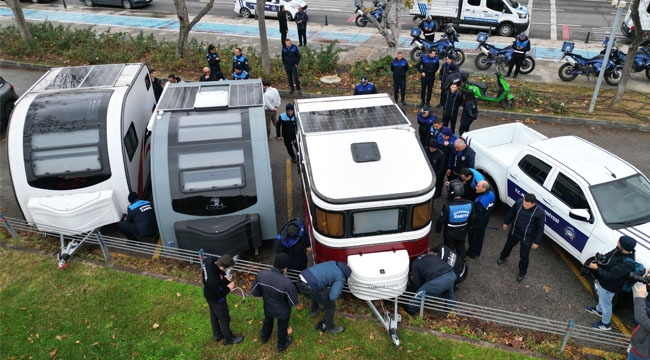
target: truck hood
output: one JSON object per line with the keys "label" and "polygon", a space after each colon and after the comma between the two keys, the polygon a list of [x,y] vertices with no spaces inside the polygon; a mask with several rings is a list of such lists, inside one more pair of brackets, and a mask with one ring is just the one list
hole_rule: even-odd
{"label": "truck hood", "polygon": [[645,265],[646,269],[650,269],[650,222],[631,227],[619,229],[614,231],[615,236],[619,237],[625,235],[629,236],[635,239],[637,242],[635,249],[635,257],[637,261]]}

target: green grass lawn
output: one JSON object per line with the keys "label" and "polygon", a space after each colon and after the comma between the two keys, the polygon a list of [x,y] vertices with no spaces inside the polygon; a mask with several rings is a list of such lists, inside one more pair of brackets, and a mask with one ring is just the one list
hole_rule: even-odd
{"label": "green grass lawn", "polygon": [[275,336],[265,345],[259,344],[259,333],[263,317],[262,302],[254,297],[241,302],[241,296],[229,295],[233,332],[246,337],[243,343],[231,347],[212,342],[207,306],[202,295],[202,287],[136,275],[73,260],[65,271],[57,269],[55,258],[0,248],[0,358],[5,359],[234,359],[457,359],[528,359],[529,357],[516,353],[440,338],[433,335],[400,329],[399,334],[404,346],[396,349],[379,324],[373,322],[338,318],[338,322],[347,328],[341,335],[323,334],[313,329],[316,321],[310,318],[308,309],[293,311],[290,324],[295,343],[282,355],[277,352]]}

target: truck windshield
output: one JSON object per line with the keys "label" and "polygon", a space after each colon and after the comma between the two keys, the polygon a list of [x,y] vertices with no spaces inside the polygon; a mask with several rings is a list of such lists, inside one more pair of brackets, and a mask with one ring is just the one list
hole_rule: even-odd
{"label": "truck windshield", "polygon": [[630,177],[625,178],[593,186],[590,189],[605,223],[609,226],[616,229],[641,224],[650,221],[650,181],[639,173]]}

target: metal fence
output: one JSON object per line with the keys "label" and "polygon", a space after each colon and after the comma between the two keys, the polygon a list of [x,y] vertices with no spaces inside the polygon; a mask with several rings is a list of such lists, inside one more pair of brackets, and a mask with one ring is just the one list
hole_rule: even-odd
{"label": "metal fence", "polygon": [[[397,298],[398,304],[405,306],[410,303],[418,303],[421,317],[425,311],[432,311],[444,313],[453,313],[459,316],[481,320],[516,328],[525,329],[563,336],[561,351],[563,351],[567,341],[570,338],[596,344],[600,347],[606,346],[618,349],[627,347],[630,339],[622,333],[597,331],[589,327],[574,324],[573,320],[563,321],[549,319],[483,306],[458,301],[450,302],[444,299],[430,296],[420,297],[413,293],[407,291]],[[199,259],[196,251],[139,242],[98,234],[98,236],[76,235],[62,236],[63,229],[52,227],[38,226],[28,223],[23,220],[5,217],[0,214],[0,220],[13,237],[18,237],[17,231],[27,232],[60,238],[62,242],[61,251],[65,251],[64,241],[77,244],[88,243],[99,245],[101,240],[108,249],[126,251],[149,257],[157,257],[198,264]],[[237,260],[234,270],[241,273],[257,274],[260,270],[271,269],[271,265],[242,260]],[[299,280],[297,271],[289,271],[287,276],[295,281]],[[393,300],[381,300],[391,302],[390,309],[393,305]],[[381,296],[381,288],[376,292]],[[344,291],[349,293],[347,286]]]}

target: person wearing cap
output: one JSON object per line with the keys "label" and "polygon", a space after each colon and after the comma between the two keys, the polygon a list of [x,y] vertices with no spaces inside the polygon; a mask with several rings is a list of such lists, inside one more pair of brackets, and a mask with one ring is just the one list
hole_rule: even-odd
{"label": "person wearing cap", "polygon": [[435,297],[440,297],[449,300],[448,308],[455,302],[454,289],[457,276],[453,268],[438,255],[430,251],[428,253],[419,256],[411,263],[411,274],[410,276],[413,289],[417,289],[415,297],[408,304],[405,309],[409,314],[413,315],[417,313],[420,305],[420,298],[424,296]]}
{"label": "person wearing cap", "polygon": [[410,65],[408,64],[407,60],[403,58],[403,52],[397,52],[396,57],[392,61],[390,67],[393,74],[394,96],[395,102],[398,102],[398,95],[401,95],[401,104],[406,107],[405,97],[406,85],[407,73],[409,69]]}
{"label": "person wearing cap", "polygon": [[346,329],[342,326],[337,326],[334,321],[335,307],[335,302],[339,297],[346,282],[351,274],[351,268],[346,264],[339,261],[327,261],[313,266],[304,270],[300,273],[299,280],[297,284],[298,290],[308,298],[313,300],[311,308],[311,317],[315,318],[322,308],[325,312],[324,318],[317,324],[316,329],[324,332],[338,334]]}
{"label": "person wearing cap", "polygon": [[629,236],[624,235],[619,238],[616,248],[603,255],[607,262],[599,264],[595,261],[589,264],[589,269],[597,282],[598,304],[595,306],[586,306],[586,311],[601,317],[600,321],[591,324],[592,328],[599,330],[611,330],[612,306],[612,301],[615,294],[620,291],[628,278],[630,273],[634,271],[635,252],[636,240]]}
{"label": "person wearing cap", "polygon": [[356,85],[354,92],[354,95],[358,95],[375,94],[377,93],[376,89],[373,83],[368,81],[367,76],[366,78],[365,76],[360,79],[360,83]]}
{"label": "person wearing cap", "polygon": [[503,248],[497,261],[497,265],[502,265],[510,254],[515,245],[520,244],[520,252],[519,271],[516,280],[519,282],[523,281],[526,275],[529,262],[530,249],[537,249],[543,240],[545,221],[545,214],[543,208],[536,203],[536,196],[530,192],[522,198],[518,199],[509,210],[505,218],[503,225],[503,230],[509,230],[506,243]]}
{"label": "person wearing cap", "polygon": [[230,318],[227,300],[227,295],[235,288],[235,284],[230,276],[227,275],[227,271],[236,265],[232,255],[225,254],[220,257],[208,256],[202,260],[202,281],[204,286],[203,293],[210,310],[210,319],[213,335],[213,340],[216,342],[223,340],[224,345],[229,345],[241,343],[245,339],[241,336],[235,336],[231,330],[230,325]]}
{"label": "person wearing cap", "polygon": [[460,180],[452,180],[448,185],[448,202],[443,205],[436,224],[435,233],[443,232],[444,244],[453,248],[457,255],[464,259],[466,251],[465,240],[469,231],[473,225],[475,214],[472,201],[463,199],[464,187]]}
{"label": "person wearing cap", "polygon": [[526,54],[530,49],[531,45],[529,40],[524,32],[523,32],[517,36],[513,42],[512,47],[514,51],[511,58],[509,63],[509,67],[505,77],[510,77],[513,67],[515,67],[513,78],[516,78],[525,59]]}
{"label": "person wearing cap", "polygon": [[142,237],[154,237],[157,229],[155,214],[152,206],[150,202],[139,198],[135,192],[131,192],[128,196],[128,200],[130,204],[127,208],[127,213],[118,224],[118,228],[122,234],[130,240],[137,241],[137,236]]}
{"label": "person wearing cap", "polygon": [[428,106],[423,106],[420,110],[417,116],[418,130],[420,141],[423,147],[427,146],[428,142],[429,135],[429,131],[433,125],[436,118],[435,114],[432,114]]}
{"label": "person wearing cap", "polygon": [[298,293],[292,281],[285,276],[291,260],[288,254],[282,253],[276,256],[272,269],[260,271],[256,277],[251,291],[252,295],[263,298],[264,318],[260,336],[262,344],[266,344],[271,336],[273,329],[274,322],[277,318],[277,347],[279,352],[286,350],[293,340],[288,334],[288,328],[292,307],[296,306],[298,302]]}
{"label": "person wearing cap", "polygon": [[279,233],[276,237],[276,254],[286,253],[290,258],[289,269],[301,271],[307,268],[308,262],[307,253],[311,253],[311,244],[310,239],[303,222],[300,218],[294,218],[283,225]]}
{"label": "person wearing cap", "polygon": [[418,26],[422,31],[425,41],[433,43],[435,39],[435,21],[433,20],[433,16],[429,15],[421,22]]}
{"label": "person wearing cap", "polygon": [[298,151],[296,140],[297,125],[294,110],[294,106],[291,102],[286,105],[286,111],[280,115],[276,125],[276,137],[278,141],[283,140],[289,155],[293,163],[297,162],[296,152]]}
{"label": "person wearing cap", "polygon": [[[456,125],[460,106],[463,104],[464,98],[462,93],[459,88],[460,84],[460,81],[450,83],[449,88],[444,92],[442,101],[443,103],[443,126],[449,126],[452,132],[455,133]],[[451,64],[449,68],[457,66],[455,64]],[[450,76],[448,76],[446,81],[450,81]]]}
{"label": "person wearing cap", "polygon": [[441,193],[444,179],[445,175],[446,165],[446,160],[443,151],[438,148],[438,140],[432,137],[428,141],[426,154],[428,158],[430,164],[436,177],[436,186],[435,190],[434,197],[439,197]]}
{"label": "person wearing cap", "polygon": [[421,56],[419,61],[416,65],[416,70],[420,73],[421,87],[421,102],[420,106],[424,106],[426,104],[427,107],[431,106],[430,101],[431,101],[433,86],[434,86],[436,73],[439,68],[439,60],[437,55],[436,55],[434,47],[430,48],[427,56]]}
{"label": "person wearing cap", "polygon": [[233,80],[240,80],[249,79],[249,73],[245,70],[244,70],[242,65],[241,64],[237,64],[234,68],[233,76]]}

